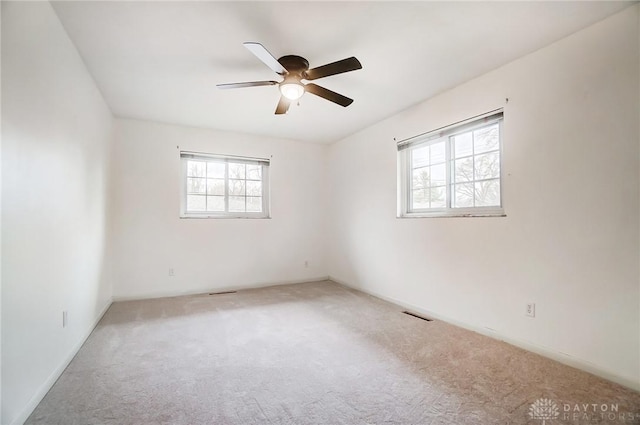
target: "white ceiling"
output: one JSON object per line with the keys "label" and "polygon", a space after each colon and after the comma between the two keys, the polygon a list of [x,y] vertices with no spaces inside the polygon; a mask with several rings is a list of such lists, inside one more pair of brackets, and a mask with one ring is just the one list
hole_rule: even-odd
{"label": "white ceiling", "polygon": [[[118,2],[70,1],[53,3],[56,12],[116,116],[227,130],[329,144],[425,99],[551,43],[628,6],[628,2],[210,2]],[[311,68],[356,55],[364,69],[313,81],[356,100],[351,106],[344,108],[307,93],[287,115],[273,115],[280,94],[276,85],[223,91],[215,88],[218,83],[279,79],[277,75],[242,46],[245,41],[259,41],[277,58],[291,53],[308,58]]]}

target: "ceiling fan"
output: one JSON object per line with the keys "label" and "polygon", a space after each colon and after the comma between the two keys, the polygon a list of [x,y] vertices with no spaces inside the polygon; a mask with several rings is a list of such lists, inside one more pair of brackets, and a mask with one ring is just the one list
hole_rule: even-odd
{"label": "ceiling fan", "polygon": [[216,85],[220,89],[226,89],[278,85],[281,96],[274,114],[285,114],[288,110],[291,102],[300,99],[305,91],[345,107],[350,105],[354,100],[313,83],[302,83],[302,80],[313,80],[360,69],[363,67],[356,58],[352,57],[311,69],[309,69],[309,63],[305,58],[294,55],[286,55],[276,60],[262,44],[255,42],[246,42],[242,44],[271,69],[284,78],[281,82],[273,81],[262,81],[221,84]]}

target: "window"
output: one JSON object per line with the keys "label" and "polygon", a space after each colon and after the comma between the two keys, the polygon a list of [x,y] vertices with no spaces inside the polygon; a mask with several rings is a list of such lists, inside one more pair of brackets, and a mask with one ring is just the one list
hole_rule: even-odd
{"label": "window", "polygon": [[182,174],[182,190],[181,217],[222,218],[269,218],[268,194],[269,190],[268,177],[269,159],[211,155],[188,152],[181,152]]}
{"label": "window", "polygon": [[501,188],[501,141],[503,112],[499,110],[402,141],[398,143],[399,201],[398,216],[403,217],[442,216],[484,216],[503,215]]}

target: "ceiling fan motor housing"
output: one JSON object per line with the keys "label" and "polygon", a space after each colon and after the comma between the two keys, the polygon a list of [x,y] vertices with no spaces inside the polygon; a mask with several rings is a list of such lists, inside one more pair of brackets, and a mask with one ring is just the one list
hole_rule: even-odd
{"label": "ceiling fan motor housing", "polygon": [[309,62],[304,58],[299,56],[293,55],[288,55],[282,57],[278,59],[278,62],[288,71],[289,75],[297,75],[301,77],[299,78],[304,78],[304,74],[309,68]]}

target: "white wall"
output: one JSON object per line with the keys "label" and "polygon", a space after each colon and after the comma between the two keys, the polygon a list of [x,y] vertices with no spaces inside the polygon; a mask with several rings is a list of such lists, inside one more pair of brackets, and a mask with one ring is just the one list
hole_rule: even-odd
{"label": "white wall", "polygon": [[[435,97],[332,145],[329,154],[330,232],[329,273],[334,279],[450,320],[523,345],[640,389],[639,196],[639,78],[638,5],[543,49]],[[505,107],[503,192],[506,218],[462,218],[396,219],[396,154],[394,136],[398,140],[501,107]],[[526,302],[537,303],[537,316],[534,320],[523,315]]]}
{"label": "white wall", "polygon": [[[1,333],[2,329],[2,189],[2,119],[0,119],[0,420],[2,420],[2,337]],[[2,46],[2,7],[0,7],[0,46]],[[0,53],[0,81],[2,81],[2,56]],[[0,84],[0,100],[2,99],[2,84]],[[0,117],[2,117],[2,102],[0,101]]]}
{"label": "white wall", "polygon": [[[105,276],[104,252],[105,248],[108,153],[112,120],[111,114],[83,63],[48,2],[2,2],[2,316],[2,424],[21,423],[56,379],[110,302],[111,288]],[[69,324],[62,328],[62,310],[68,310]]]}
{"label": "white wall", "polygon": [[[114,267],[115,276],[114,297],[118,299],[151,297],[317,279],[327,277],[325,256],[326,146],[142,121],[117,119],[116,123],[114,161]],[[180,219],[180,150],[270,158],[271,219]],[[169,268],[174,268],[175,276],[169,276]]]}
{"label": "white wall", "polygon": [[[0,119],[0,421],[2,417],[2,384],[1,386],[2,378],[2,344],[1,337],[2,311],[1,307],[2,303],[2,260],[1,262],[2,254],[2,193],[1,189],[2,185],[2,120]],[[0,47],[2,44],[1,30],[2,14],[2,9],[0,6]],[[0,82],[2,78],[2,56],[0,53]],[[2,86],[0,83],[0,101],[2,98]],[[2,116],[2,112],[1,101],[0,102],[0,117]]]}

